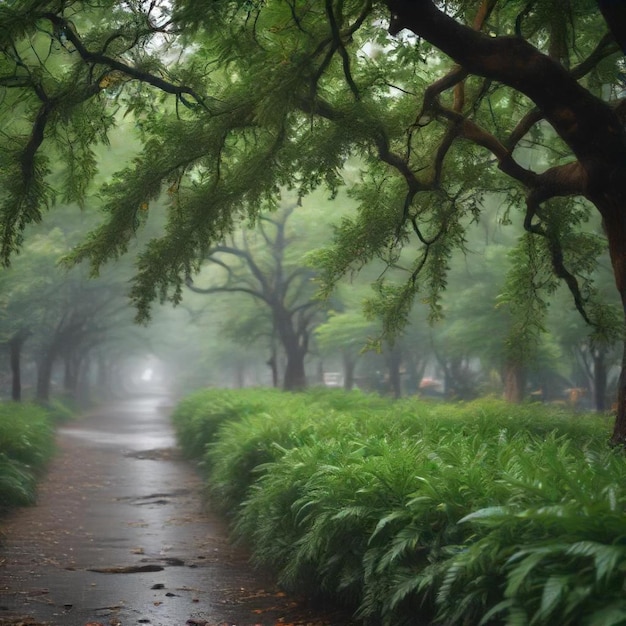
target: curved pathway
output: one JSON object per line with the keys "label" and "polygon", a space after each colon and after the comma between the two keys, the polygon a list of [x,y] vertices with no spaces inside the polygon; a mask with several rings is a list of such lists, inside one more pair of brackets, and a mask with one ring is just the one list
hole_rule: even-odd
{"label": "curved pathway", "polygon": [[223,522],[203,506],[202,485],[192,466],[178,457],[164,398],[152,397],[119,402],[91,414],[88,418],[59,429],[58,451],[40,488],[38,505],[15,513],[0,522],[0,624],[46,624],[62,626],[128,626],[132,624],[207,626],[226,624],[240,626],[288,624],[316,625],[349,623],[336,614],[311,614],[303,604],[275,589],[268,578],[248,567],[246,554],[230,546]]}

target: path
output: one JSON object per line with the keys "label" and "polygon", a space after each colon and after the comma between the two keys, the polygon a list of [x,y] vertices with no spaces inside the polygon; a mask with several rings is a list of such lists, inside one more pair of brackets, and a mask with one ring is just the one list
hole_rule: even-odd
{"label": "path", "polygon": [[149,624],[157,626],[232,624],[238,626],[289,624],[348,624],[337,615],[312,615],[300,602],[277,591],[267,578],[248,567],[246,555],[229,544],[223,521],[203,508],[202,485],[190,464],[180,459],[174,446],[174,436],[161,398],[145,398],[122,402],[99,411],[88,418],[59,430],[59,452],[40,488],[38,506],[18,511],[0,522],[0,532],[4,537],[0,552],[0,624],[46,624],[64,626]]}

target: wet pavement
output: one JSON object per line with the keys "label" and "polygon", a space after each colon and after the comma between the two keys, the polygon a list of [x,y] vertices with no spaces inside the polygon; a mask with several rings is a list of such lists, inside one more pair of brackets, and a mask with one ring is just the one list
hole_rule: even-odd
{"label": "wet pavement", "polygon": [[312,613],[300,600],[289,597],[273,586],[270,577],[249,568],[245,552],[230,545],[223,520],[208,511],[202,495],[202,484],[192,465],[179,458],[164,397],[137,398],[109,406],[59,430],[59,452],[40,488],[38,505],[15,512],[0,522],[0,624],[46,624],[63,626],[152,624],[158,626],[234,624],[238,626],[289,624],[345,624],[349,623],[325,612]]}

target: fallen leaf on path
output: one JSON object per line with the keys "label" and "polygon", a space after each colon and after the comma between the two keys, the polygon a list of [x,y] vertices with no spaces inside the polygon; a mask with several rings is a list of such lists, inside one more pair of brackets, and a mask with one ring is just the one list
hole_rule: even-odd
{"label": "fallen leaf on path", "polygon": [[4,618],[0,618],[0,625],[15,626],[45,626],[30,616],[20,616],[18,617]]}

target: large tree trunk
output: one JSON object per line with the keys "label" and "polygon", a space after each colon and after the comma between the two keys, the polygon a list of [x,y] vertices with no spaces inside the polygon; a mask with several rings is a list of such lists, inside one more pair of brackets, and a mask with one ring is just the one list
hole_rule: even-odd
{"label": "large tree trunk", "polygon": [[307,387],[304,363],[305,358],[308,352],[308,335],[303,328],[298,333],[295,327],[293,315],[280,304],[276,304],[273,311],[274,319],[274,326],[284,350],[286,357],[286,364],[284,373],[283,386],[284,390],[290,391],[301,390]]}
{"label": "large tree trunk", "polygon": [[298,391],[306,388],[307,384],[304,365],[304,361],[306,353],[296,348],[296,349],[287,350],[287,359],[284,377],[283,388],[287,391]]}
{"label": "large tree trunk", "polygon": [[613,432],[611,439],[612,444],[622,446],[626,446],[626,341],[624,347],[622,361],[621,371],[618,382],[617,395],[617,412]]}
{"label": "large tree trunk", "polygon": [[[617,289],[620,294],[624,316],[626,321],[626,163],[622,163],[621,185],[614,179],[612,187],[608,187],[605,192],[608,196],[610,202],[602,202],[602,197],[597,198],[596,203],[602,214],[609,244],[609,250]],[[626,344],[625,342],[617,393],[617,414],[611,439],[612,445],[626,446]],[[612,172],[616,176],[621,175],[617,169]]]}

